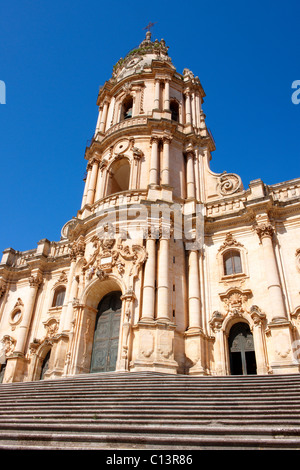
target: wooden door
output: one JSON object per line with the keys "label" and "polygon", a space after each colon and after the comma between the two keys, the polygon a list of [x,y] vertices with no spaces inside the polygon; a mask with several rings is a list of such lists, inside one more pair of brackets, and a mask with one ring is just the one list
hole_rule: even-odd
{"label": "wooden door", "polygon": [[243,375],[256,374],[256,365],[254,345],[253,336],[247,323],[236,323],[231,329],[229,337],[230,362],[231,372],[232,375]]}
{"label": "wooden door", "polygon": [[116,365],[118,352],[119,334],[120,326],[122,301],[120,300],[121,292],[113,292],[105,296],[99,304],[95,328],[91,365],[90,372],[102,372],[113,371],[116,369]]}

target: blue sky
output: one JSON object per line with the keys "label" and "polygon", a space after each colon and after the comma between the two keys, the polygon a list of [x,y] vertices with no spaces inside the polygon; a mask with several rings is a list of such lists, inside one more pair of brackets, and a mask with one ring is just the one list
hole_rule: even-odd
{"label": "blue sky", "polygon": [[215,138],[217,149],[213,154],[211,169],[216,172],[238,172],[247,188],[249,181],[260,178],[268,185],[300,177],[300,106],[292,103],[292,82],[300,79],[299,0],[290,0],[286,2],[213,0],[204,2],[192,0],[188,2],[153,0],[149,2],[132,1],[52,0],[12,0],[0,3],[0,79],[6,83],[6,105],[0,104],[0,148],[1,166],[0,187],[1,213],[0,252],[9,247],[19,250],[34,249],[41,238],[59,241],[61,227],[76,214],[80,207],[86,163],[84,153],[87,140],[92,137],[97,119],[96,101],[99,88],[111,75],[113,65],[144,39],[143,28],[150,22],[156,22],[152,38],[165,39],[174,64],[181,74],[186,66],[199,77],[206,94],[204,106],[207,123]]}

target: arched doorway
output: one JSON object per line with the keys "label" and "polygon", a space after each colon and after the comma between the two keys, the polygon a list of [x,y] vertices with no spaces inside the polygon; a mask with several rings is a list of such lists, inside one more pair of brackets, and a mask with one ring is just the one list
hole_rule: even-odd
{"label": "arched doorway", "polygon": [[121,297],[122,293],[119,290],[108,294],[103,298],[99,304],[95,327],[90,373],[101,372],[114,371],[116,367],[118,348],[122,304]]}
{"label": "arched doorway", "polygon": [[47,353],[44,359],[41,367],[40,380],[43,380],[46,373],[48,371],[50,358],[51,350],[51,348]]}
{"label": "arched doorway", "polygon": [[254,345],[253,336],[251,332],[248,324],[240,322],[233,325],[230,331],[228,342],[229,343],[230,367],[231,375],[247,375],[256,374],[256,363]]}

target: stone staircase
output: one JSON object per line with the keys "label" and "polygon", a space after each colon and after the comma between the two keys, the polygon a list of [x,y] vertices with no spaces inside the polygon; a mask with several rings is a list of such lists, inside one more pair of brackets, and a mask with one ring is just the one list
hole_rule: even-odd
{"label": "stone staircase", "polygon": [[207,450],[270,449],[287,450],[300,448],[300,375],[206,377],[176,376],[152,372],[137,373],[109,373],[82,375],[64,379],[0,385],[0,450],[9,449],[58,449],[75,450],[79,449],[100,450],[140,449]]}

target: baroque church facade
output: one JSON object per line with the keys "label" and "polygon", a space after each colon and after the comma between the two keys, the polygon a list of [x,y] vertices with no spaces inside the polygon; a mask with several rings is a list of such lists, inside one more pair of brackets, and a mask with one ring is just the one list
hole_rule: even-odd
{"label": "baroque church facade", "polygon": [[215,143],[206,123],[202,107],[205,94],[199,79],[188,68],[179,74],[173,65],[165,41],[152,40],[148,31],[145,39],[114,66],[112,76],[100,89],[97,101],[99,112],[94,136],[86,149],[87,169],[81,207],[76,215],[62,229],[60,242],[41,240],[34,249],[22,252],[9,248],[4,250],[0,266],[0,346],[1,378],[3,382],[30,381],[109,371],[148,371],[195,375],[280,374],[299,373],[300,289],[300,178],[270,186],[257,179],[244,188],[240,177],[233,173],[215,173],[209,168]]}

